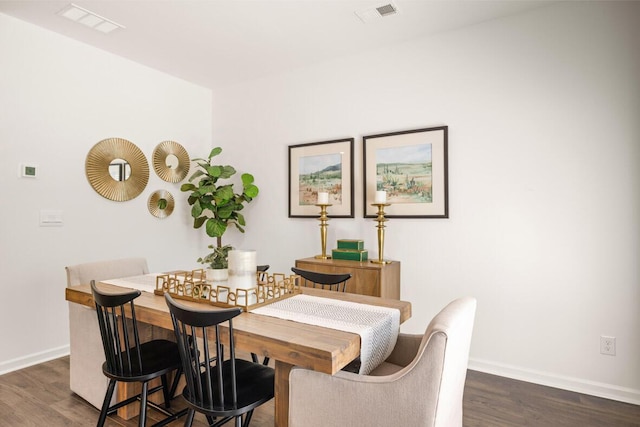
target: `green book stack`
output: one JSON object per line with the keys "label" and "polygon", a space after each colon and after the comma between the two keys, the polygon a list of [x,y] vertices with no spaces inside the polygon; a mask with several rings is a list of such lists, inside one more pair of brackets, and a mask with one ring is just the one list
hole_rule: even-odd
{"label": "green book stack", "polygon": [[366,261],[368,258],[368,251],[364,247],[364,242],[361,240],[349,240],[343,239],[338,241],[338,248],[332,250],[332,258],[336,259],[358,261]]}

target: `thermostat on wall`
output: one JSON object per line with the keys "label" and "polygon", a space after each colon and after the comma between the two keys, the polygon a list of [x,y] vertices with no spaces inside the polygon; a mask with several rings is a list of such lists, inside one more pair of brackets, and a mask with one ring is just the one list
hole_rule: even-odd
{"label": "thermostat on wall", "polygon": [[37,172],[38,166],[34,164],[21,164],[20,169],[20,176],[24,178],[36,178],[37,176]]}

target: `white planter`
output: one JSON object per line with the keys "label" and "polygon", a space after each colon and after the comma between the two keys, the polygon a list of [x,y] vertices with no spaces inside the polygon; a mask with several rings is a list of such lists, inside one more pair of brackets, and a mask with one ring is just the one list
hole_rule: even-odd
{"label": "white planter", "polygon": [[206,277],[207,281],[220,282],[229,280],[228,279],[228,269],[206,269]]}

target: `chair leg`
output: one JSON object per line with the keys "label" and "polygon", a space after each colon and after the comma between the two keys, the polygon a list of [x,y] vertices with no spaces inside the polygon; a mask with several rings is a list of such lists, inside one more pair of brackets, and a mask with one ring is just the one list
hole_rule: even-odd
{"label": "chair leg", "polygon": [[185,417],[184,427],[190,427],[192,426],[195,414],[195,410],[191,408],[188,411],[186,418]]}
{"label": "chair leg", "polygon": [[142,382],[142,388],[140,404],[139,421],[139,427],[145,427],[146,421],[147,406],[148,392],[148,382]]}
{"label": "chair leg", "polygon": [[[258,357],[259,356],[255,353],[251,353],[251,355],[253,363],[260,363]],[[266,366],[268,365],[270,359],[268,358],[270,357],[265,357],[263,360],[262,364]]]}
{"label": "chair leg", "polygon": [[244,423],[241,425],[244,427],[248,427],[252,417],[253,411],[252,409],[251,411],[250,411],[246,413]]}
{"label": "chair leg", "polygon": [[112,397],[117,381],[113,379],[110,379],[101,410],[98,422],[96,427],[100,427],[104,426]]}
{"label": "chair leg", "polygon": [[170,403],[171,399],[169,386],[167,376],[166,374],[165,374],[161,376],[162,389],[164,398],[164,405],[168,410],[170,407]]}
{"label": "chair leg", "polygon": [[180,366],[176,372],[173,381],[169,395],[171,399],[175,398],[175,394],[178,387],[179,381],[181,376],[183,372],[183,370]]}

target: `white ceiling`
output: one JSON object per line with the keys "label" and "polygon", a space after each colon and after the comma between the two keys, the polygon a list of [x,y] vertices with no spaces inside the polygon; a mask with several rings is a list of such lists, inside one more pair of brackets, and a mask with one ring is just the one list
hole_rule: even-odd
{"label": "white ceiling", "polygon": [[0,0],[0,12],[34,24],[211,89],[243,81],[381,47],[418,37],[454,29],[544,6],[550,3],[542,0],[527,1],[457,0],[392,0],[400,12],[365,24],[354,13],[390,3],[388,0],[171,0],[77,0],[73,3],[126,27],[107,35],[57,15],[70,1]]}

